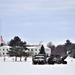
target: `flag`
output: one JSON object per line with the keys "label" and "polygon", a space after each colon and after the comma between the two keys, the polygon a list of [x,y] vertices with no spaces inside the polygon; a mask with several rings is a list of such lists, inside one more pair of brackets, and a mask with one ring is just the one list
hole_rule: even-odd
{"label": "flag", "polygon": [[0,37],[0,43],[4,43],[4,41],[1,35]]}

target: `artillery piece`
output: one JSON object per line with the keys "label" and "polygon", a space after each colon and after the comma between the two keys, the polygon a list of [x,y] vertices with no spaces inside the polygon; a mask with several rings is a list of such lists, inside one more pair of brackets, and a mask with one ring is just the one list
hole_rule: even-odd
{"label": "artillery piece", "polygon": [[63,63],[61,64],[67,64],[67,61],[64,60],[66,59],[68,55],[63,56],[57,55],[51,55],[48,59],[48,64],[55,64],[55,63],[59,64]]}

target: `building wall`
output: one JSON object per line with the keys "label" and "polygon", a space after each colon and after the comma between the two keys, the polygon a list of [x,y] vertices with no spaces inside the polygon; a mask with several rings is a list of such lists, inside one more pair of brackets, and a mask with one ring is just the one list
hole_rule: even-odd
{"label": "building wall", "polygon": [[0,56],[7,56],[9,54],[7,54],[11,47],[9,46],[0,46]]}

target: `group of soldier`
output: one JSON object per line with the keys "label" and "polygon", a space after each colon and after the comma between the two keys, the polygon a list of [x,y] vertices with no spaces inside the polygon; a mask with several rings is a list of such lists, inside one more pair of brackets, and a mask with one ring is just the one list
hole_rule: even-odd
{"label": "group of soldier", "polygon": [[[25,63],[27,61],[27,57],[25,57],[24,59]],[[6,61],[6,57],[4,55],[4,63]],[[15,61],[14,57],[13,59],[12,57],[12,61]]]}

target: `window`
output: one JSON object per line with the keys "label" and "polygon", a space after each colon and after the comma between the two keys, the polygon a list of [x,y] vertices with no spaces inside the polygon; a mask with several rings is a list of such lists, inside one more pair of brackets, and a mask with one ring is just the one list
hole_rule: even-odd
{"label": "window", "polygon": [[8,56],[8,53],[7,54]]}
{"label": "window", "polygon": [[34,50],[37,51],[37,49]]}
{"label": "window", "polygon": [[49,49],[46,49],[46,51],[49,51]]}
{"label": "window", "polygon": [[3,51],[5,50],[4,48]]}
{"label": "window", "polygon": [[37,53],[34,54],[37,55]]}
{"label": "window", "polygon": [[30,50],[33,51],[33,49]]}
{"label": "window", "polygon": [[4,52],[3,55],[5,54]]}
{"label": "window", "polygon": [[8,49],[7,50],[8,52]]}

